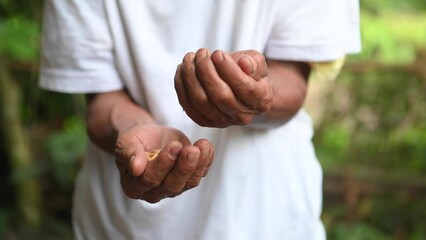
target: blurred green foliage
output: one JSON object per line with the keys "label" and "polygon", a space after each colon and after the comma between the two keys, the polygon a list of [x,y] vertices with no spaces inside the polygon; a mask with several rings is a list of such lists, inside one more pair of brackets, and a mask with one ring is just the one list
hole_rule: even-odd
{"label": "blurred green foliage", "polygon": [[85,123],[79,118],[71,117],[64,120],[63,130],[51,133],[46,140],[45,146],[49,160],[49,166],[50,166],[54,181],[58,183],[61,188],[71,189],[77,170],[76,166],[79,166],[79,163],[82,159],[82,154],[85,150],[87,142],[85,128]]}
{"label": "blurred green foliage", "polygon": [[[417,240],[426,239],[426,143],[426,78],[426,20],[426,0],[361,0],[361,18],[363,49],[361,53],[348,58],[342,73],[332,85],[332,89],[324,96],[326,101],[324,117],[316,128],[314,140],[325,174],[325,188],[323,220],[330,240],[375,240],[388,239]],[[11,172],[9,161],[0,161],[0,239],[72,239],[70,224],[71,197],[74,180],[84,155],[87,139],[84,128],[85,99],[79,95],[67,95],[38,90],[37,85],[41,13],[42,0],[0,0],[0,64],[4,64],[20,89],[22,101],[21,111],[35,164],[30,173]],[[36,230],[22,224],[17,216],[16,195],[12,186],[12,181],[24,181],[29,174],[40,180],[43,199],[43,225]],[[7,159],[8,143],[0,142],[0,159]]]}
{"label": "blurred green foliage", "polygon": [[[323,158],[333,162],[329,163],[325,159],[324,164],[329,167],[337,167],[351,163],[358,165],[378,166],[384,170],[409,170],[409,174],[424,174],[426,170],[426,97],[426,82],[424,78],[405,72],[401,69],[389,67],[381,71],[374,69],[368,72],[364,72],[361,77],[355,74],[348,69],[340,76],[339,83],[336,83],[336,94],[338,87],[351,90],[340,94],[330,95],[330,104],[334,104],[329,113],[322,129],[318,129],[317,136],[322,138],[318,150],[320,155],[325,154]],[[340,103],[343,97],[348,102],[344,109],[335,104]],[[335,159],[343,159],[336,163]],[[401,163],[405,165],[401,169]]]}
{"label": "blurred green foliage", "polygon": [[[77,95],[66,95],[39,90],[37,86],[42,0],[0,0],[0,63],[7,72],[4,76],[11,77],[6,81],[12,81],[19,89],[19,96],[22,106],[18,106],[22,115],[23,122],[21,123],[29,143],[29,147],[32,154],[32,164],[30,169],[13,169],[8,149],[12,143],[0,142],[0,167],[1,171],[0,182],[0,239],[72,239],[70,224],[70,218],[71,198],[74,180],[84,153],[87,140],[84,124],[84,97]],[[35,178],[40,184],[40,193],[43,199],[40,211],[43,211],[42,223],[32,226],[23,221],[19,212],[17,183],[28,181],[34,181]],[[1,122],[0,136],[4,135],[6,126]],[[10,107],[10,103],[2,103],[2,108]]]}
{"label": "blurred green foliage", "polygon": [[39,25],[33,21],[23,18],[15,17],[17,18],[8,19],[0,21],[0,55],[6,56],[12,59],[24,61],[30,61],[36,59],[38,51],[38,32]]}
{"label": "blurred green foliage", "polygon": [[22,0],[0,0],[0,57],[14,60],[25,61],[35,61],[38,55],[39,45],[40,16],[41,14],[42,0],[34,0],[30,1]]}
{"label": "blurred green foliage", "polygon": [[422,0],[412,0],[408,1],[394,0],[361,0],[361,20],[363,49],[361,53],[351,58],[354,60],[360,61],[374,59],[379,62],[388,64],[397,63],[409,63],[415,60],[417,49],[421,48],[425,48],[426,36],[426,1]]}
{"label": "blurred green foliage", "polygon": [[419,240],[426,239],[426,167],[426,1],[370,0],[362,0],[361,5],[362,12],[361,17],[363,49],[362,53],[349,57],[342,72],[329,91],[324,95],[326,108],[324,117],[317,127],[314,139],[318,155],[325,172],[325,194],[323,219],[326,225],[329,239],[400,239]]}

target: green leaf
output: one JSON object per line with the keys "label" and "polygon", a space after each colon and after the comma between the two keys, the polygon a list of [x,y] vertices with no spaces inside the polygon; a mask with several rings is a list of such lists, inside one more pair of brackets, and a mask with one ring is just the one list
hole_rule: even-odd
{"label": "green leaf", "polygon": [[8,57],[14,60],[25,61],[35,60],[38,56],[39,44],[39,25],[34,22],[17,17],[18,18],[14,18],[5,20],[0,20],[0,54]]}

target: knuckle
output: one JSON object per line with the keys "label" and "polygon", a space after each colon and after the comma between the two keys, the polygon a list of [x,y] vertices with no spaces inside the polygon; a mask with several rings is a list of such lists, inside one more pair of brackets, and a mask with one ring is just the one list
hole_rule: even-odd
{"label": "knuckle", "polygon": [[247,114],[238,114],[235,119],[236,119],[236,123],[239,125],[246,125],[251,123],[253,117]]}
{"label": "knuckle", "polygon": [[188,181],[185,187],[185,190],[191,189],[197,187],[200,183],[200,179],[198,178],[196,179],[192,179],[188,180]]}
{"label": "knuckle", "polygon": [[194,72],[195,67],[194,66],[194,65],[190,63],[187,63],[183,64],[183,72],[182,70],[183,77],[182,75],[183,79],[186,79],[189,74],[193,72]]}
{"label": "knuckle", "polygon": [[[165,161],[157,162],[157,163],[152,171],[149,172],[153,175],[152,176],[151,178],[155,179],[159,179],[160,182],[164,177],[170,170],[176,162],[176,159],[172,158],[168,158],[167,161]],[[161,151],[160,154],[162,154]]]}
{"label": "knuckle", "polygon": [[161,183],[161,181],[159,177],[151,175],[146,175],[145,173],[142,177],[142,181],[145,186],[149,189],[150,188],[158,187]]}
{"label": "knuckle", "polygon": [[233,124],[232,119],[231,119],[224,113],[219,110],[213,106],[214,107],[207,108],[206,110],[203,114],[206,118],[210,120],[214,127],[224,128],[229,126]]}
{"label": "knuckle", "polygon": [[168,196],[171,196],[179,194],[182,190],[182,187],[178,185],[172,184],[174,185],[169,185],[165,187],[165,191],[166,191]]}
{"label": "knuckle", "polygon": [[221,106],[226,106],[230,104],[230,100],[231,100],[230,96],[224,92],[218,92],[215,96],[214,100],[216,104],[216,105]]}
{"label": "knuckle", "polygon": [[203,168],[194,172],[194,173],[187,182],[187,184],[185,185],[195,187],[199,185],[202,178],[204,174],[205,168]]}
{"label": "knuckle", "polygon": [[187,53],[186,53],[183,59],[183,63],[186,63],[192,61],[194,57],[195,53],[193,52],[189,52]]}
{"label": "knuckle", "polygon": [[193,64],[188,62],[189,63],[184,63],[182,66],[181,76],[181,81],[183,81],[185,85],[186,84],[188,79],[192,77],[194,72],[195,72],[195,68]]}
{"label": "knuckle", "polygon": [[250,81],[248,82],[242,86],[241,85],[237,91],[238,96],[242,97],[240,98],[242,99],[246,99],[243,101],[247,103],[245,104],[248,104],[257,98],[259,94],[259,88],[256,83],[258,83],[254,81]]}
{"label": "knuckle", "polygon": [[250,82],[244,86],[245,90],[244,88],[245,95],[249,97],[250,98],[254,97],[258,95],[258,88],[255,83],[256,82],[252,81]]}
{"label": "knuckle", "polygon": [[116,152],[120,152],[123,151],[125,145],[123,140],[121,137],[116,141],[115,146],[115,150]]}
{"label": "knuckle", "polygon": [[134,148],[134,142],[131,135],[127,133],[125,133],[119,137],[115,143],[115,147],[114,152],[115,154],[121,156],[126,156],[130,151],[131,153],[132,148]]}
{"label": "knuckle", "polygon": [[203,175],[204,169],[199,169],[201,170],[198,170],[194,172],[192,177],[190,178],[188,182],[195,181],[198,186],[199,182]]}
{"label": "knuckle", "polygon": [[269,111],[271,107],[269,103],[263,103],[259,104],[259,105],[257,109],[259,113],[261,113]]}
{"label": "knuckle", "polygon": [[200,105],[203,106],[208,104],[209,102],[209,100],[207,94],[203,91],[195,91],[197,92],[192,92],[192,96],[191,97],[193,101],[194,102],[198,104],[196,105]]}
{"label": "knuckle", "polygon": [[257,108],[258,112],[263,113],[261,112],[266,112],[270,110],[272,103],[272,99],[273,99],[271,94],[267,95],[262,101],[261,100]]}
{"label": "knuckle", "polygon": [[217,111],[213,112],[214,111],[207,111],[207,112],[203,114],[214,123],[217,125],[221,125],[223,124],[223,120],[221,115],[217,114]]}
{"label": "knuckle", "polygon": [[179,166],[179,173],[182,175],[186,176],[191,175],[194,171],[194,167],[189,164],[183,164]]}

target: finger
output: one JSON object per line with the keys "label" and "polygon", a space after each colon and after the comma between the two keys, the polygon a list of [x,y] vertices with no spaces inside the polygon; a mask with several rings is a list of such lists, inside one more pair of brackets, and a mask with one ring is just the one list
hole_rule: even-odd
{"label": "finger", "polygon": [[[230,86],[220,77],[213,62],[210,57],[210,55],[206,55],[202,48],[196,54],[196,62],[197,66],[196,69],[198,78],[203,86],[209,99],[214,106],[220,111],[222,115],[226,116],[228,121],[233,124],[241,124],[243,125],[249,123],[254,112],[249,109],[238,100]],[[213,110],[211,113],[215,113]]]}
{"label": "finger", "polygon": [[208,141],[204,139],[200,139],[194,143],[194,146],[198,147],[200,150],[200,156],[197,167],[196,168],[192,175],[188,180],[184,188],[184,189],[188,189],[196,187],[200,182],[202,177],[206,176],[206,171],[211,164],[212,161],[214,156],[214,149],[212,144]]}
{"label": "finger", "polygon": [[182,153],[178,159],[176,164],[173,168],[170,173],[166,178],[164,182],[162,187],[165,191],[168,196],[175,196],[179,194],[183,191],[185,186],[190,178],[193,174],[196,169],[199,162],[200,156],[200,151],[197,147],[193,146],[189,146],[183,149]]}
{"label": "finger", "polygon": [[154,203],[168,197],[174,197],[180,194],[185,190],[184,188],[188,180],[196,168],[200,154],[200,151],[195,146],[189,146],[183,149],[175,165],[163,182],[160,187],[155,187],[144,193],[142,199],[151,203]]}
{"label": "finger", "polygon": [[137,178],[132,175],[127,171],[128,172],[121,172],[120,170],[120,182],[122,189],[126,195],[128,197],[134,199],[138,199],[140,198],[141,190],[141,185]]}
{"label": "finger", "polygon": [[[226,127],[230,125],[230,122],[227,116],[221,112],[219,110],[210,100],[208,94],[207,96],[206,90],[200,81],[204,81],[210,77],[211,75],[216,74],[214,67],[207,72],[203,75],[198,75],[197,69],[199,64],[210,60],[210,52],[206,49],[199,49],[195,55],[185,56],[183,63],[182,72],[182,79],[184,79],[184,85],[187,92],[188,97],[190,101],[196,109],[212,123],[214,127]],[[219,92],[220,92],[220,89],[214,89]]]}
{"label": "finger", "polygon": [[208,162],[205,170],[203,174],[203,178],[204,177],[207,175],[210,168],[214,160],[215,156],[214,148],[211,149],[211,154],[209,160],[208,158]]}
{"label": "finger", "polygon": [[133,135],[127,134],[123,134],[125,135],[120,136],[116,142],[114,151],[116,164],[120,172],[124,172],[128,171],[134,176],[140,176],[145,169],[148,161],[143,145],[139,143],[137,139]]}
{"label": "finger", "polygon": [[234,60],[246,74],[259,81],[268,76],[268,69],[266,61],[264,55],[254,50],[247,50],[243,51],[240,51],[231,53],[230,55]]}
{"label": "finger", "polygon": [[178,100],[180,104],[183,108],[188,116],[195,122],[201,126],[210,127],[214,126],[213,125],[208,119],[207,117],[203,116],[200,111],[194,107],[190,100],[188,96],[188,93],[185,86],[183,82],[182,73],[182,65],[184,64],[180,64],[177,69],[176,72],[174,80],[175,88],[178,98]]}
{"label": "finger", "polygon": [[[225,80],[232,89],[237,98],[250,108],[263,112],[269,110],[270,104],[272,100],[272,90],[267,77],[262,78],[258,80],[245,73],[238,64],[231,56],[221,51],[215,51],[212,55],[212,60],[214,63],[220,77]],[[239,60],[243,66],[244,64],[253,65],[249,68],[255,69],[259,69],[259,63],[248,56],[242,56]],[[242,59],[247,57],[250,59]]]}
{"label": "finger", "polygon": [[141,183],[144,187],[144,192],[149,190],[160,185],[168,174],[175,164],[179,154],[182,150],[182,146],[178,141],[173,141],[164,147],[159,154],[156,160],[149,162],[147,166],[145,171],[141,177]]}
{"label": "finger", "polygon": [[162,127],[164,131],[163,132],[163,140],[160,144],[164,146],[170,143],[170,141],[177,141],[184,147],[192,144],[189,138],[180,130],[170,127]]}

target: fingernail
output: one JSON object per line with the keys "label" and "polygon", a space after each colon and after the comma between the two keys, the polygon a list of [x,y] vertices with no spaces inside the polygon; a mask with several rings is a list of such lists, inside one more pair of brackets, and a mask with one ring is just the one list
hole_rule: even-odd
{"label": "fingernail", "polygon": [[133,155],[130,160],[129,163],[129,169],[131,169],[134,158],[135,160],[135,155]]}
{"label": "fingernail", "polygon": [[174,146],[170,148],[169,155],[170,158],[175,160],[175,158],[176,160],[178,156],[181,150],[182,149],[178,146]]}
{"label": "fingernail", "polygon": [[220,50],[216,50],[212,55],[212,60],[216,63],[218,63],[224,60],[224,52]]}
{"label": "fingernail", "polygon": [[194,59],[195,54],[194,52],[190,52],[186,54],[185,55],[182,61],[183,62],[188,62],[192,61],[193,57]]}
{"label": "fingernail", "polygon": [[204,50],[204,56],[205,58],[210,56],[210,50],[206,48]]}
{"label": "fingernail", "polygon": [[244,67],[244,69],[243,69],[245,73],[250,75],[254,75],[256,71],[255,66],[255,64],[253,64],[253,61],[251,57],[246,55],[244,55],[240,58],[240,62]]}
{"label": "fingernail", "polygon": [[134,175],[132,167],[134,159],[135,159],[135,155],[133,155],[130,160],[129,163],[129,168],[128,168],[131,174]]}

